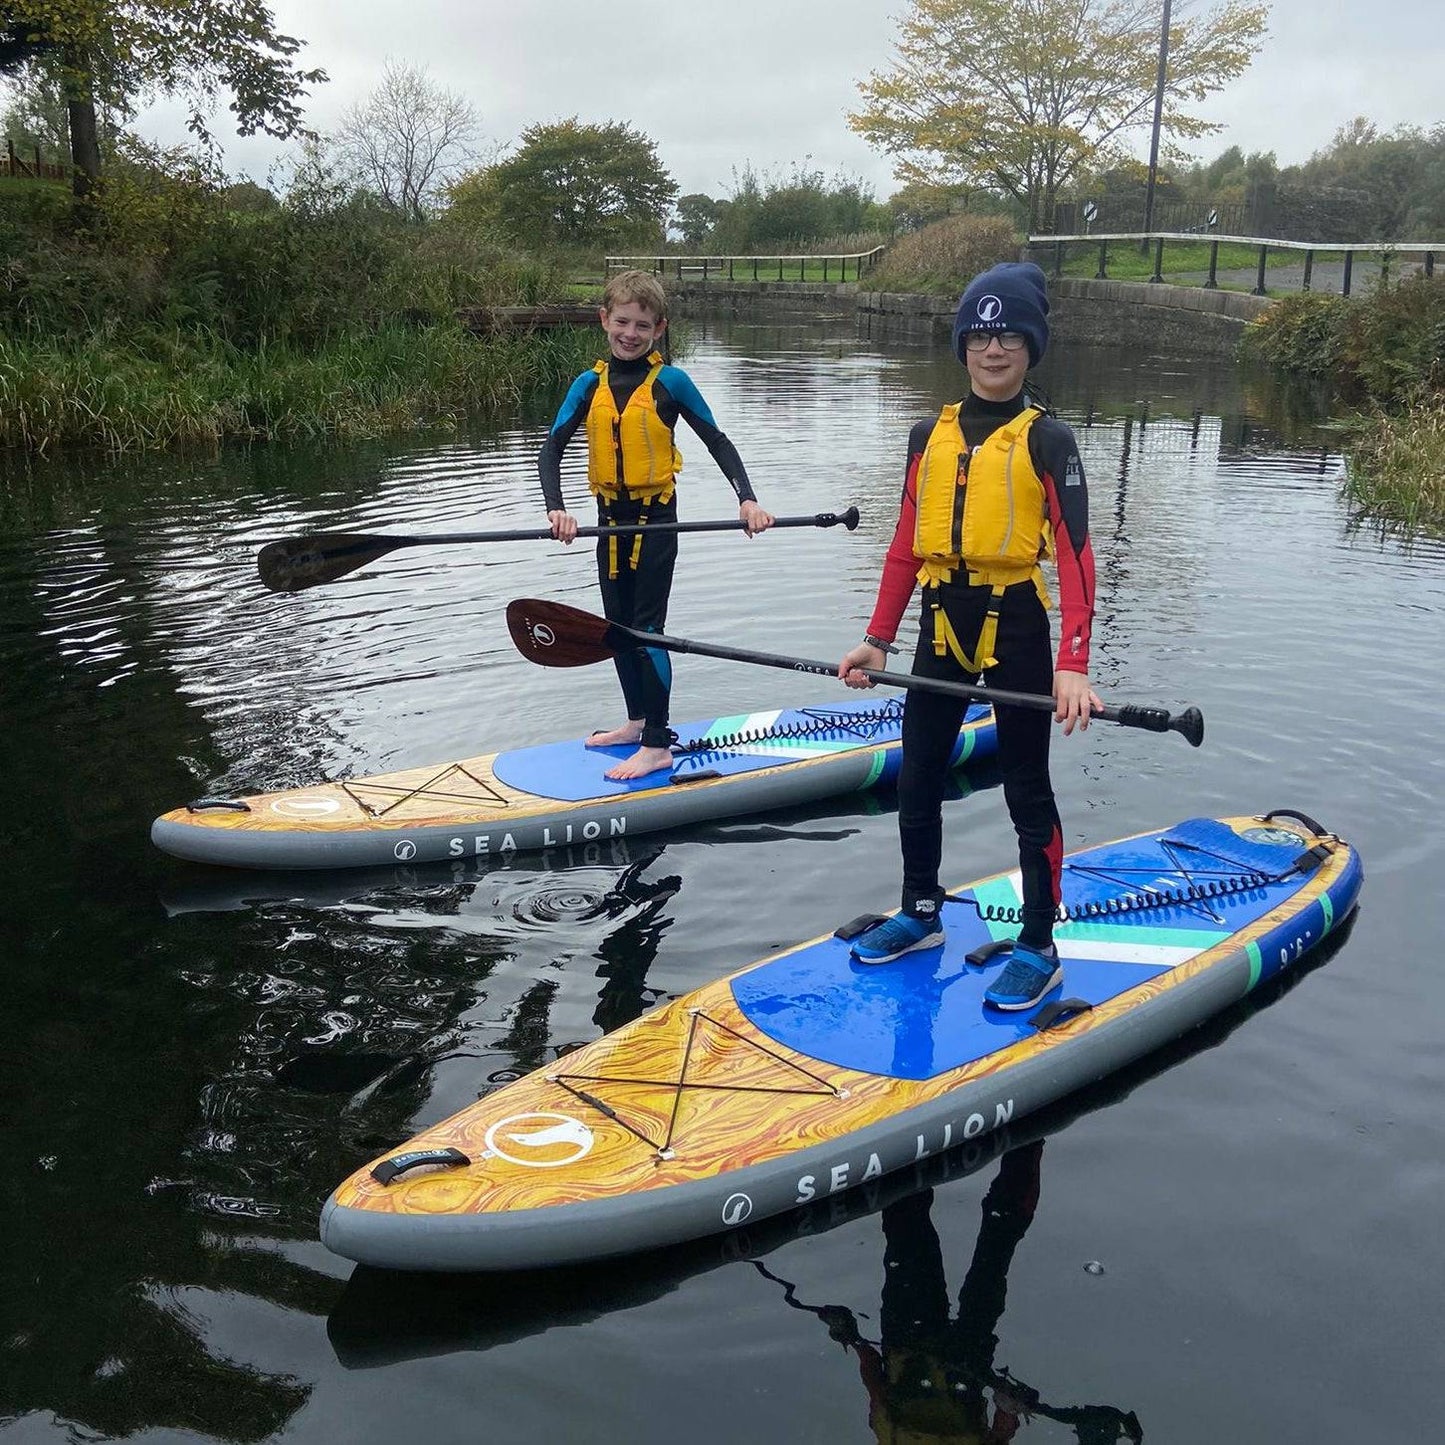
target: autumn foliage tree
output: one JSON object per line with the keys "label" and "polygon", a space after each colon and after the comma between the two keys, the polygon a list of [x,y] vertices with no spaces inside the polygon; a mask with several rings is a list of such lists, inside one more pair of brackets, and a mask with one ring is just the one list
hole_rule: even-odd
{"label": "autumn foliage tree", "polygon": [[[880,150],[899,158],[897,176],[904,185],[969,183],[1013,197],[1026,208],[1030,230],[1051,216],[1060,190],[1084,167],[1100,170],[1124,158],[1130,136],[1152,124],[1162,6],[1155,0],[913,0],[900,25],[894,64],[859,84],[863,105],[848,117],[849,125]],[[1165,142],[1193,139],[1219,129],[1187,110],[1244,72],[1264,39],[1268,7],[1243,0],[1225,0],[1204,14],[1177,5],[1169,36],[1169,61],[1161,129]]]}

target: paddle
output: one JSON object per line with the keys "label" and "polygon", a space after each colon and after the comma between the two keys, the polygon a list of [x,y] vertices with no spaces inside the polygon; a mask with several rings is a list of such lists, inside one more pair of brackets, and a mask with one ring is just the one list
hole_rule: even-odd
{"label": "paddle", "polygon": [[[837,677],[837,666],[823,662],[714,645],[633,629],[567,605],[538,599],[516,599],[507,606],[507,624],[514,643],[525,658],[544,666],[569,667],[588,665],[611,658],[618,652],[650,647],[820,675]],[[980,701],[1054,712],[1053,697],[943,681],[907,674],[858,669],[874,682],[896,687],[944,693]],[[1159,706],[1126,705],[1094,713],[1091,718],[1156,732],[1177,731],[1195,748],[1202,744],[1205,723],[1199,708],[1191,706],[1176,716]]]}
{"label": "paddle", "polygon": [[[410,536],[355,533],[316,533],[270,543],[261,548],[256,562],[261,580],[272,591],[293,592],[338,579],[399,548],[425,546],[551,539],[550,528]],[[745,526],[740,520],[712,520],[692,522],[658,522],[644,526],[578,527],[577,537],[595,537],[638,533],[738,531]],[[859,509],[850,506],[845,512],[776,518],[772,527],[830,527],[841,525],[851,531],[859,525]]]}

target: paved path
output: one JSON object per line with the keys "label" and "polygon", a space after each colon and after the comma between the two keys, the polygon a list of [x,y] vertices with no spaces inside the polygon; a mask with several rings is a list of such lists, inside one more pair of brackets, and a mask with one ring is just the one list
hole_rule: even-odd
{"label": "paved path", "polygon": [[[1266,270],[1266,287],[1271,296],[1299,292],[1303,288],[1304,264],[1269,265]],[[1344,269],[1343,261],[1316,261],[1311,272],[1311,291],[1339,294],[1342,290]],[[1351,279],[1351,295],[1369,292],[1378,285],[1381,273],[1380,261],[1372,257],[1356,256]],[[1222,287],[1252,291],[1257,277],[1257,267],[1220,269],[1216,278]],[[1423,263],[1396,257],[1390,262],[1389,273],[1392,279],[1423,270]],[[1206,271],[1167,274],[1165,279],[1179,284],[1202,285],[1208,276]]]}

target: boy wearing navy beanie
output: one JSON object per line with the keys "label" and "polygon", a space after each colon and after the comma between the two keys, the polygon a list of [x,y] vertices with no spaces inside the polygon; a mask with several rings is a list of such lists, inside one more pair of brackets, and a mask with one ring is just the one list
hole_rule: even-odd
{"label": "boy wearing navy beanie", "polygon": [[[916,582],[924,587],[914,674],[1054,697],[1054,720],[1069,735],[1102,706],[1088,680],[1088,653],[1094,606],[1094,574],[1083,467],[1072,430],[1025,390],[1026,374],[1046,353],[1049,338],[1047,281],[1038,265],[1015,262],[996,265],[970,281],[961,298],[953,327],[953,350],[968,371],[969,394],[911,431],[899,520],[887,552],[875,608],[863,642],[843,656],[838,675],[853,688],[873,685],[858,669],[883,669]],[[1029,1008],[1061,984],[1064,975],[1052,937],[1061,894],[1062,833],[1049,772],[1050,718],[1046,712],[998,705],[995,717],[1004,795],[1019,842],[1019,932],[1000,975],[985,990],[985,1003],[1003,1011]],[[853,941],[857,961],[881,964],[944,943],[941,872],[943,790],[967,702],[947,695],[910,690],[905,697],[898,798],[903,880],[901,911]],[[1051,553],[1057,566],[1063,632],[1056,651],[1051,647],[1047,591],[1039,563]]]}

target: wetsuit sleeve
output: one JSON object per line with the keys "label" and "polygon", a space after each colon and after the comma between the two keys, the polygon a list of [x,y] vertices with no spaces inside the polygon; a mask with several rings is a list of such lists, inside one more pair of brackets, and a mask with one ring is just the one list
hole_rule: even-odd
{"label": "wetsuit sleeve", "polygon": [[561,460],[566,447],[586,417],[600,375],[591,369],[576,378],[566,394],[538,457],[538,469],[546,512],[566,509],[561,479]]}
{"label": "wetsuit sleeve", "polygon": [[742,460],[731,440],[718,428],[710,409],[690,377],[679,367],[664,366],[654,384],[654,397],[660,415],[671,424],[676,420],[667,414],[672,407],[700,438],[732,487],[740,503],[757,500]]}
{"label": "wetsuit sleeve", "polygon": [[1043,418],[1030,430],[1031,456],[1045,489],[1054,542],[1058,578],[1061,631],[1056,670],[1088,673],[1091,631],[1095,607],[1095,565],[1089,536],[1087,487],[1082,462],[1071,428],[1054,418]]}
{"label": "wetsuit sleeve", "polygon": [[915,425],[910,434],[908,455],[898,521],[886,554],[875,607],[867,629],[868,634],[890,642],[895,641],[900,622],[912,596],[917,579],[918,563],[912,550],[916,528],[916,482],[918,466],[933,424],[925,421]]}

